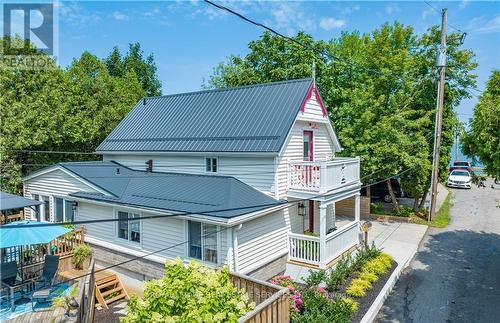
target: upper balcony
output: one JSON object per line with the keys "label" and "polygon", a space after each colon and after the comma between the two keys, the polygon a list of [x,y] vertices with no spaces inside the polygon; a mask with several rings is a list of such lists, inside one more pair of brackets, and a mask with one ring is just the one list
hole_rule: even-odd
{"label": "upper balcony", "polygon": [[323,193],[358,183],[360,178],[360,164],[359,157],[354,158],[337,158],[327,161],[292,161],[289,163],[288,176],[288,191],[302,193]]}

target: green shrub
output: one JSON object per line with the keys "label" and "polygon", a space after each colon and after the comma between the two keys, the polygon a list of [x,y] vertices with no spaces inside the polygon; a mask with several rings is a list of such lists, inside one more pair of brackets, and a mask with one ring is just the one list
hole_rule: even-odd
{"label": "green shrub", "polygon": [[371,272],[363,271],[359,276],[359,278],[370,282],[371,283],[373,283],[377,281],[378,280],[378,276],[375,274]]}
{"label": "green shrub", "polygon": [[384,209],[382,202],[378,202],[374,203],[371,203],[370,208],[370,212],[373,214],[381,214],[383,215],[387,213]]}
{"label": "green shrub", "polygon": [[355,312],[358,310],[359,306],[358,302],[357,302],[351,298],[346,298],[348,297],[344,298],[343,297],[343,301],[349,304],[350,304],[352,311]]}
{"label": "green shrub", "polygon": [[178,258],[174,261],[167,261],[165,272],[163,278],[146,282],[142,300],[133,295],[126,309],[127,315],[120,320],[124,323],[147,322],[235,322],[255,307],[255,303],[250,303],[244,290],[239,291],[233,286],[228,268],[216,270],[203,266],[198,262],[190,262],[187,266]]}
{"label": "green shrub", "polygon": [[309,270],[309,275],[308,277],[304,279],[305,284],[310,288],[312,287],[316,287],[320,284],[325,280],[326,276],[325,270],[320,269],[322,270]]}
{"label": "green shrub", "polygon": [[378,256],[378,257],[367,262],[363,268],[363,272],[369,272],[378,275],[380,275],[384,273],[391,267],[392,263],[392,257],[386,254],[382,254]]}
{"label": "green shrub", "polygon": [[352,257],[349,255],[344,257],[337,263],[336,267],[330,270],[327,275],[325,279],[327,290],[331,292],[336,290],[345,280],[352,270],[351,267],[352,261]]}
{"label": "green shrub", "polygon": [[312,322],[319,323],[329,323],[333,322],[346,323],[350,322],[350,318],[354,313],[354,307],[352,302],[338,296],[332,299],[327,298],[322,294],[312,289],[307,289],[302,292],[302,296],[304,303],[304,309],[302,313],[292,313],[291,320],[293,322],[308,323]]}
{"label": "green shrub", "polygon": [[402,217],[409,217],[414,214],[413,209],[410,207],[405,205],[401,205],[399,208],[399,211],[396,211],[392,212],[392,215]]}
{"label": "green shrub", "polygon": [[369,281],[358,278],[352,280],[349,286],[346,291],[347,294],[351,296],[361,298],[359,297],[364,297],[366,293],[366,291],[370,289],[372,285]]}
{"label": "green shrub", "polygon": [[86,244],[82,244],[77,246],[76,246],[73,251],[73,257],[72,261],[74,266],[78,269],[82,269],[84,263],[86,259],[90,257],[92,253],[92,250],[90,246]]}
{"label": "green shrub", "polygon": [[373,242],[372,245],[368,247],[363,245],[358,251],[356,254],[352,263],[352,270],[355,271],[359,271],[361,268],[366,262],[379,256],[381,253],[380,249],[377,248]]}

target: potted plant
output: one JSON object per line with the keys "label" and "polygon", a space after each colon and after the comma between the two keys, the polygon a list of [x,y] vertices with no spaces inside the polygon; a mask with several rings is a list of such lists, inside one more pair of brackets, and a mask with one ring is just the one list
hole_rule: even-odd
{"label": "potted plant", "polygon": [[70,317],[72,313],[71,314],[71,310],[78,307],[78,303],[75,298],[77,296],[78,288],[78,284],[76,284],[71,287],[70,291],[66,294],[61,295],[53,298],[52,301],[52,307],[55,309],[59,308],[63,308],[65,311],[64,315]]}
{"label": "potted plant", "polygon": [[76,246],[73,251],[73,257],[72,262],[76,269],[83,269],[83,265],[86,260],[91,256],[92,252],[92,250],[90,246],[86,244],[83,244]]}

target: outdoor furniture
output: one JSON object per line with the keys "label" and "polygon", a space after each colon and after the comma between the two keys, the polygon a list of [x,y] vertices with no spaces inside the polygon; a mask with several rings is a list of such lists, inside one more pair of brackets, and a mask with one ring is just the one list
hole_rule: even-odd
{"label": "outdoor furniture", "polygon": [[42,283],[44,287],[48,286],[52,286],[53,282],[58,270],[59,264],[59,256],[46,255],[45,257],[44,264],[43,268],[41,269],[42,273],[40,277],[35,281],[38,283]]}
{"label": "outdoor furniture", "polygon": [[46,289],[42,289],[37,291],[32,294],[31,300],[32,306],[32,310],[35,311],[34,306],[35,299],[38,303],[39,301],[40,300],[44,300],[44,302],[46,302],[50,296],[51,290],[52,289],[48,288]]}
{"label": "outdoor furniture", "polygon": [[30,288],[33,283],[33,279],[22,280],[20,281],[16,278],[18,277],[17,268],[17,264],[14,260],[10,262],[2,263],[0,269],[1,281],[2,289],[8,290],[8,297],[10,298],[11,306],[11,311],[15,310],[15,301],[14,294],[16,290],[21,290],[25,287]]}

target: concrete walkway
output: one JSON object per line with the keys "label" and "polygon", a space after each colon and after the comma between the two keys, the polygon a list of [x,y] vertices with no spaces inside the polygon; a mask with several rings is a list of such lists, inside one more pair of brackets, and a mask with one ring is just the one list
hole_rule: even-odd
{"label": "concrete walkway", "polygon": [[369,232],[368,239],[370,244],[374,242],[376,246],[380,248],[384,252],[390,254],[398,264],[395,270],[364,317],[361,322],[372,322],[404,269],[407,267],[417,251],[420,243],[424,237],[428,227],[424,225],[406,223],[380,222],[372,222],[372,227]]}

